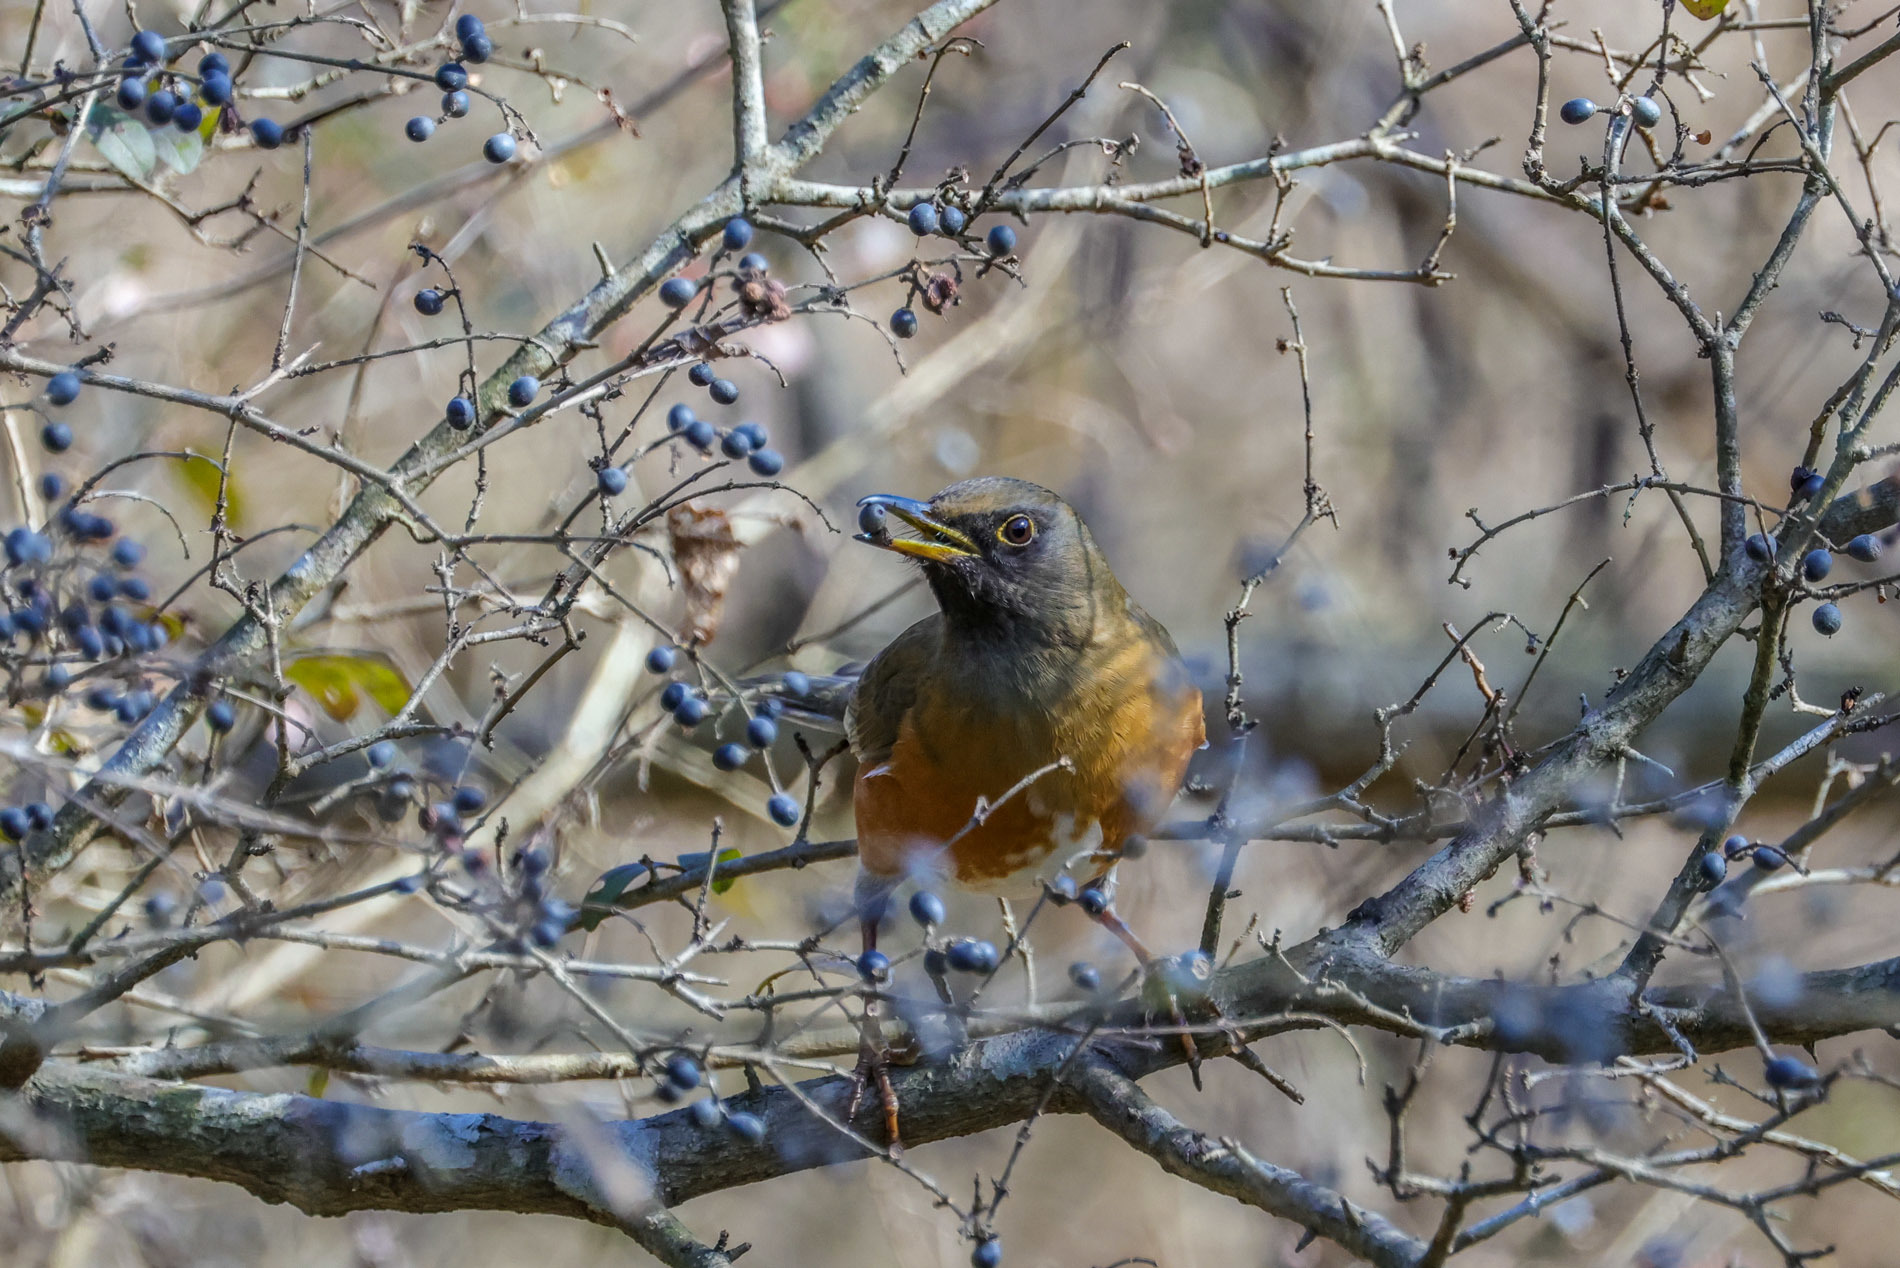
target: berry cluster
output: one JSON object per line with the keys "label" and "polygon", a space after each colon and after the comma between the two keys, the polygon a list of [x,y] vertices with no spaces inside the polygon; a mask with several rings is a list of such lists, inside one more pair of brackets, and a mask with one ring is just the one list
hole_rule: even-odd
{"label": "berry cluster", "polygon": [[[134,35],[129,56],[122,63],[114,99],[119,108],[129,114],[140,114],[154,127],[172,126],[182,133],[196,133],[205,122],[207,108],[228,106],[234,93],[228,61],[221,53],[212,52],[200,59],[195,88],[188,75],[167,71],[168,43],[154,31],[143,30]],[[275,143],[282,143],[282,129],[277,129]]]}
{"label": "berry cluster", "polygon": [[[1559,117],[1564,123],[1575,126],[1583,124],[1600,113],[1617,113],[1616,107],[1602,108],[1589,98],[1579,97],[1564,102],[1559,109]],[[1640,128],[1649,129],[1658,125],[1662,119],[1661,105],[1649,96],[1637,96],[1628,99],[1627,106],[1630,119]]]}
{"label": "berry cluster", "polygon": [[[962,243],[968,225],[968,215],[964,209],[948,201],[930,201],[914,204],[907,213],[906,222],[912,233],[920,239],[938,234]],[[957,284],[947,275],[935,275],[920,284],[914,279],[911,284],[913,295],[921,291],[924,305],[933,312],[941,312],[946,303],[954,302]],[[984,241],[984,249],[991,259],[1000,260],[1011,256],[1017,248],[1017,236],[1013,228],[1004,223],[990,227]],[[887,323],[891,333],[900,339],[911,340],[919,331],[919,318],[909,303],[894,311]]]}
{"label": "berry cluster", "polygon": [[[467,64],[483,64],[493,55],[494,47],[481,19],[474,14],[464,13],[457,18],[455,33],[460,46],[460,59],[447,62],[436,68],[432,76],[434,85],[442,91],[440,117],[418,115],[410,118],[404,126],[405,135],[413,142],[422,143],[431,139],[440,123],[467,116],[471,107],[469,91],[470,79]],[[501,164],[510,161],[517,152],[517,141],[511,132],[505,131],[487,137],[481,152],[490,163]]]}
{"label": "berry cluster", "polygon": [[[717,769],[729,772],[744,768],[754,752],[762,753],[771,748],[778,737],[777,719],[784,708],[778,699],[767,697],[757,700],[745,725],[742,744],[733,740],[719,744],[712,757]],[[706,693],[679,679],[672,679],[659,694],[659,704],[683,730],[692,731],[706,721],[713,711]],[[797,799],[784,792],[776,792],[767,800],[767,815],[776,823],[786,828],[797,826],[803,812]],[[680,652],[670,645],[660,645],[648,652],[645,663],[647,670],[656,675],[670,675],[680,660]],[[806,684],[793,693],[809,690],[809,680],[796,673],[785,675],[785,682],[800,679]]]}

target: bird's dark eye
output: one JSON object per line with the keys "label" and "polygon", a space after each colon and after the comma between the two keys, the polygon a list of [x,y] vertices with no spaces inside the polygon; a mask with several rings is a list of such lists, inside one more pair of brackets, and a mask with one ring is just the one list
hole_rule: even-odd
{"label": "bird's dark eye", "polygon": [[1008,545],[1019,547],[1027,545],[1035,536],[1035,523],[1028,515],[1015,515],[1006,520],[999,528],[997,532],[998,539]]}

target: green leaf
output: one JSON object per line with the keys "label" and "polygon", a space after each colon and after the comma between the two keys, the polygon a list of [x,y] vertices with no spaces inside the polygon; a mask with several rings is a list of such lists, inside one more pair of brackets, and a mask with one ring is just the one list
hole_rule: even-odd
{"label": "green leaf", "polygon": [[200,162],[204,153],[204,140],[197,129],[188,133],[178,131],[174,126],[153,130],[149,135],[154,146],[157,157],[179,174],[190,173]]}
{"label": "green leaf", "polygon": [[144,125],[120,115],[118,121],[101,128],[93,134],[93,144],[102,156],[117,169],[132,179],[142,182],[149,177],[157,161],[157,153],[151,135]]}
{"label": "green leaf", "polygon": [[[203,514],[208,517],[216,507],[222,474],[219,466],[214,462],[194,458],[172,465]],[[234,529],[241,532],[245,520],[246,500],[235,476],[224,484],[227,523]]]}
{"label": "green leaf", "polygon": [[732,888],[738,878],[723,875],[724,866],[741,858],[742,852],[737,847],[729,847],[720,852],[718,858],[719,870],[716,870],[710,892],[716,895],[722,895]]}
{"label": "green leaf", "polygon": [[299,656],[284,667],[286,677],[309,692],[334,720],[346,721],[357,711],[362,695],[367,694],[388,714],[399,713],[411,694],[409,683],[388,658],[378,653],[315,653]]}
{"label": "green leaf", "polygon": [[596,929],[630,887],[650,871],[644,863],[634,862],[620,865],[605,872],[597,879],[584,898],[582,908],[577,921],[580,927],[590,932]]}

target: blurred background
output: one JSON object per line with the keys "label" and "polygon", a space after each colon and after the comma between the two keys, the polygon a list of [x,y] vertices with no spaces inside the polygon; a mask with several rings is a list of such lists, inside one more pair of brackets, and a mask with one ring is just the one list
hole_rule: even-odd
{"label": "blurred background", "polygon": [[[1291,288],[1309,350],[1316,478],[1339,516],[1308,531],[1256,596],[1240,635],[1247,710],[1262,719],[1240,786],[1247,806],[1279,805],[1336,788],[1377,756],[1375,708],[1406,700],[1461,633],[1503,611],[1544,636],[1577,586],[1606,558],[1519,715],[1525,745],[1557,738],[1701,591],[1699,564],[1663,494],[1605,496],[1522,525],[1484,548],[1451,586],[1448,553],[1506,517],[1648,472],[1625,377],[1599,224],[1549,205],[1464,186],[1438,287],[1306,278],[1146,223],[1081,214],[1020,225],[1023,280],[967,276],[958,303],[900,351],[859,321],[800,318],[744,338],[770,364],[736,363],[740,416],[764,422],[790,461],[785,478],[830,518],[779,492],[717,497],[747,539],[709,655],[728,671],[861,661],[930,607],[919,587],[825,638],[909,581],[903,566],[840,533],[864,493],[927,494],[969,474],[1008,473],[1050,485],[1082,511],[1128,589],[1171,629],[1215,702],[1227,668],[1222,615],[1304,512],[1301,387],[1282,288]],[[485,71],[557,157],[505,171],[479,162],[482,123],[447,126],[425,147],[402,140],[403,100],[341,115],[317,130],[310,224],[330,265],[307,263],[290,345],[327,360],[447,332],[412,311],[418,240],[452,263],[478,329],[532,332],[600,276],[590,243],[625,261],[728,171],[727,78],[716,70],[603,136],[603,91],[623,109],[724,46],[716,4],[603,4],[579,25],[538,4],[485,15],[504,57]],[[912,185],[965,166],[977,186],[1120,39],[1132,43],[1048,139],[1140,137],[1118,180],[1164,179],[1178,168],[1164,121],[1123,79],[1153,90],[1211,166],[1354,137],[1378,120],[1398,88],[1392,37],[1373,3],[1009,0],[962,28],[982,46],[940,69],[906,173]],[[614,863],[705,849],[714,815],[746,853],[783,844],[758,777],[716,774],[705,750],[656,725],[644,628],[602,603],[585,617],[586,643],[552,669],[473,763],[548,815],[569,899]],[[619,1235],[550,1218],[471,1214],[313,1220],[209,1183],[44,1164],[0,1167],[0,1225],[16,1263],[428,1265],[642,1260]],[[148,199],[72,193],[48,238],[74,280],[73,305],[120,372],[210,391],[256,382],[268,365],[285,301],[287,244],[267,231],[231,251]],[[1083,1120],[1040,1124],[997,1223],[1013,1264],[1344,1264],[1328,1242],[1294,1253],[1300,1230],[1169,1177]],[[1175,1112],[1423,1231],[1438,1207],[1399,1208],[1368,1174],[1387,1146],[1380,1094],[1416,1054],[1390,1037],[1325,1035],[1271,1039],[1259,1051],[1306,1094],[1298,1107],[1240,1068],[1214,1067],[1200,1096],[1179,1071],[1150,1085]],[[1824,309],[1873,326],[1883,297],[1843,215],[1824,205],[1740,355],[1746,488],[1778,506],[1821,404],[1865,353]],[[889,1170],[852,1164],[697,1200],[679,1213],[703,1237],[727,1227],[761,1265],[960,1265],[969,1249],[921,1190]],[[155,981],[177,1015],[134,1006],[101,1015],[98,1043],[246,1024],[273,1033],[343,1009],[403,975],[385,959],[263,944],[212,950]],[[1668,1191],[1603,1188],[1460,1258],[1473,1264],[1767,1265],[1771,1253],[1741,1218]],[[1442,178],[1361,161],[1301,172],[1280,214],[1298,257],[1371,270],[1415,268],[1446,222]],[[279,384],[261,398],[273,418],[385,464],[436,421],[462,363],[453,347]],[[1473,976],[1570,977],[1618,952],[1622,927],[1510,894],[1504,874],[1406,948],[1406,959]],[[1636,228],[1708,311],[1732,309],[1784,224],[1799,178],[1774,174],[1675,192]],[[1429,843],[1256,844],[1242,858],[1228,924],[1303,940],[1427,857]],[[304,647],[381,650],[413,682],[445,642],[434,549],[389,532],[296,631]],[[1894,955],[1892,896],[1875,887],[1813,887],[1758,902],[1727,936],[1751,981]],[[1709,371],[1680,317],[1625,255],[1619,261],[1644,400],[1668,474],[1705,488],[1714,482]],[[1537,851],[1556,892],[1641,921],[1693,843],[1694,829],[1645,820],[1552,836]],[[888,0],[792,0],[768,16],[767,91],[776,130],[915,8]],[[1428,96],[1410,147],[1518,176],[1536,92],[1536,63],[1522,48]],[[494,448],[479,525],[493,534],[544,533],[593,483],[594,424],[570,411]],[[1753,645],[1738,641],[1648,735],[1625,796],[1657,795],[1721,775]],[[1752,58],[1787,83],[1808,64],[1804,29],[1731,33],[1702,51],[1705,99],[1670,80],[1690,162],[1717,152],[1761,104]],[[236,529],[328,524],[348,493],[331,466],[242,432],[233,441]],[[1801,698],[1831,707],[1848,686],[1892,690],[1892,616],[1868,594],[1849,601],[1841,637],[1792,627]],[[1122,912],[1153,945],[1188,946],[1200,925],[1213,847],[1169,842],[1123,873]],[[137,449],[221,449],[225,433],[205,415],[99,391],[85,398],[71,470]],[[1371,800],[1397,810],[1441,777],[1484,705],[1461,665],[1398,728],[1405,755]],[[840,909],[852,870],[846,862],[740,882],[715,904],[748,937],[798,937]],[[536,1117],[644,1112],[605,1084],[486,1093],[333,1077],[325,1095]],[[1455,1174],[1489,1057],[1453,1051],[1436,1056],[1412,1119],[1414,1167]],[[1798,1245],[1835,1244],[1844,1267],[1891,1262],[1892,1200],[1860,1185],[1788,1207]],[[118,512],[155,546],[154,574],[180,582],[204,561],[207,491],[150,462],[117,477],[182,520],[191,560],[151,505]],[[301,171],[293,148],[216,158],[168,187],[189,208],[250,196],[294,227]],[[807,175],[860,184],[889,168],[916,108],[921,64],[866,106]],[[1403,39],[1442,69],[1512,36],[1508,6],[1394,4]],[[1854,1081],[1799,1121],[1803,1133],[1865,1157],[1900,1143],[1900,1090]],[[473,725],[546,650],[507,643],[459,658],[427,697],[429,718]],[[480,1048],[576,1044],[578,1012],[536,985],[501,988],[472,1028]],[[1552,1079],[1536,1095],[1571,1098],[1581,1131],[1626,1150],[1660,1135],[1620,1084]],[[831,238],[825,260],[846,282],[898,268],[913,249],[899,226],[862,220]],[[1767,787],[1739,829],[1772,842],[1812,813],[1822,761],[1808,758]],[[1564,3],[1565,33],[1627,51],[1654,40],[1659,5]],[[1046,990],[1074,958],[1122,966],[1077,913],[1054,912],[1033,937]],[[378,1043],[438,1045],[482,999],[479,985],[383,1022]],[[1004,1163],[1010,1131],[913,1151],[953,1192]],[[1844,867],[1890,855],[1894,809],[1881,802],[1826,839],[1816,861]],[[354,908],[333,927],[440,941],[448,932],[421,897]],[[96,848],[46,901],[76,911],[117,885],[126,860]],[[1259,238],[1276,216],[1271,182],[1217,191],[1216,221]],[[1523,628],[1496,623],[1471,646],[1512,694],[1530,667]],[[1849,94],[1865,141],[1900,107],[1900,65],[1866,74]],[[1614,99],[1602,56],[1559,50],[1549,97]],[[682,610],[649,557],[622,551],[608,575],[673,621]],[[531,594],[560,563],[545,546],[498,545],[478,557]],[[1552,121],[1546,162],[1562,178],[1602,147],[1602,127]],[[342,853],[295,867],[299,885],[340,890],[392,864]],[[578,373],[637,347],[662,319],[650,300],[617,325]],[[200,583],[179,606],[196,636],[215,637],[239,608]],[[275,577],[308,538],[285,532],[239,555],[245,578]],[[1892,158],[1878,147],[1861,171],[1844,136],[1836,168],[1861,209]],[[457,524],[469,513],[474,475],[464,465],[430,490],[430,511]],[[846,773],[831,768],[813,836],[850,836]],[[1891,1039],[1871,1034],[1822,1045],[1822,1067],[1863,1049],[1877,1069],[1900,1074]],[[1100,148],[1075,148],[1039,181],[1093,184],[1109,169]],[[823,283],[809,253],[762,232],[776,278]],[[647,1027],[673,1016],[649,991],[608,987],[600,998]],[[1785,1159],[1746,1157],[1723,1172],[1730,1187],[1798,1176]],[[611,923],[589,941],[596,958],[644,955],[638,933]],[[678,474],[659,453],[635,469],[631,499],[664,491]],[[1771,707],[1764,753],[1815,722]],[[896,282],[852,297],[877,322],[903,301]],[[45,38],[84,58],[71,15],[48,11]],[[267,1071],[232,1085],[303,1091],[305,1071]],[[334,739],[379,721],[370,702],[352,722],[306,713]],[[657,436],[666,402],[700,396],[676,378],[639,426]],[[994,936],[994,907],[969,902],[952,923]],[[1685,1081],[1730,1109],[1749,1105],[1703,1079],[1715,1056]],[[0,39],[20,49],[29,12],[0,12]],[[249,776],[267,779],[272,756],[253,725]],[[654,911],[654,936],[679,941],[685,913]],[[1217,708],[1204,776],[1224,778]],[[1702,534],[1715,541],[1713,502],[1688,499]],[[256,100],[250,110],[288,118],[308,105]],[[214,240],[243,232],[230,216],[197,227]],[[142,6],[144,23],[175,32],[178,15]],[[538,59],[556,74],[542,81],[504,64]],[[1845,748],[1862,759],[1889,746],[1878,734]],[[768,969],[733,961],[735,991]],[[1671,961],[1663,980],[1715,972]],[[1793,154],[1784,128],[1759,153]],[[607,407],[617,425],[644,391]],[[50,328],[31,351],[61,356]],[[1711,28],[1675,13],[1692,41]]]}

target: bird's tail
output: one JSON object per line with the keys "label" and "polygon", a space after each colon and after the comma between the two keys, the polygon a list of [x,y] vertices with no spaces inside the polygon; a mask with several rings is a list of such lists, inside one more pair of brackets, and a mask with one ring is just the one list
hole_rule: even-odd
{"label": "bird's tail", "polygon": [[863,667],[859,664],[850,664],[829,675],[808,675],[793,670],[743,679],[739,682],[747,696],[775,700],[780,704],[787,719],[814,729],[843,733],[845,717]]}

